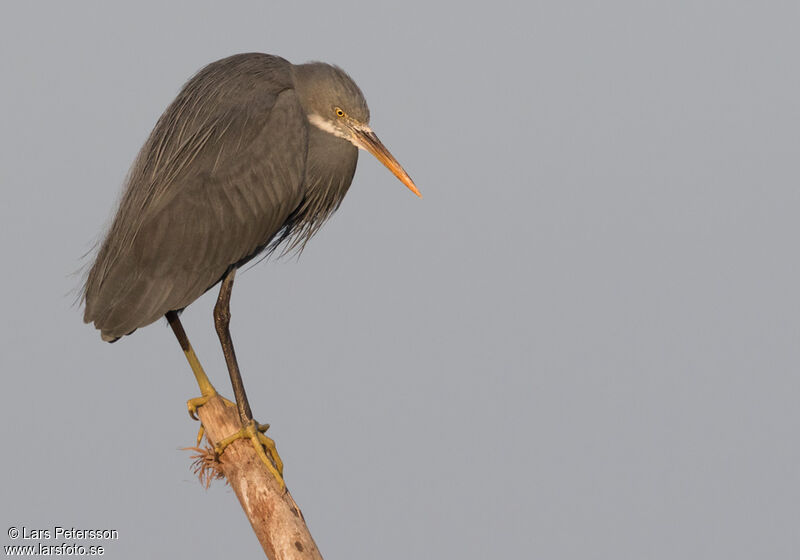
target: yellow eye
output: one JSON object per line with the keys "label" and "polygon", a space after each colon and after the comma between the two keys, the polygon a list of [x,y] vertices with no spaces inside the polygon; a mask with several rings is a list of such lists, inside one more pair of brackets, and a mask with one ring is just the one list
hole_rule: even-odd
{"label": "yellow eye", "polygon": [[335,112],[338,117],[342,117],[345,115],[344,111],[340,108],[336,107],[335,110]]}

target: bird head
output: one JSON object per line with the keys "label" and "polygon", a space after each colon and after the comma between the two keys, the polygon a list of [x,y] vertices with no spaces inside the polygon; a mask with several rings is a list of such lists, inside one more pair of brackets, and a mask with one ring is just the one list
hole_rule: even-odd
{"label": "bird head", "polygon": [[323,63],[314,62],[295,66],[295,82],[297,91],[310,123],[319,129],[350,142],[358,148],[369,152],[388,168],[405,185],[419,197],[421,194],[410,177],[369,126],[370,113],[364,96],[353,80],[341,68]]}

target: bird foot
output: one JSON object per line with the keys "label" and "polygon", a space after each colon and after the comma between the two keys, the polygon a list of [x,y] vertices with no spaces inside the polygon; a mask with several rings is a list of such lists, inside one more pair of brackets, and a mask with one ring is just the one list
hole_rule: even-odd
{"label": "bird foot", "polygon": [[250,422],[237,432],[223,439],[215,445],[215,452],[217,456],[221,455],[229,444],[238,439],[249,438],[259,457],[278,482],[280,486],[281,490],[285,489],[285,483],[282,476],[283,470],[283,463],[276,449],[275,442],[264,434],[269,428],[269,424],[260,424],[251,419]]}
{"label": "bird foot", "polygon": [[[212,392],[206,395],[190,399],[187,402],[187,408],[190,417],[195,420],[200,421],[197,415],[197,410],[208,402],[212,398],[218,395],[212,387]],[[201,422],[197,437],[197,445],[199,446],[202,439],[205,433],[205,429]],[[221,396],[220,397],[227,406],[236,407],[235,403]]]}

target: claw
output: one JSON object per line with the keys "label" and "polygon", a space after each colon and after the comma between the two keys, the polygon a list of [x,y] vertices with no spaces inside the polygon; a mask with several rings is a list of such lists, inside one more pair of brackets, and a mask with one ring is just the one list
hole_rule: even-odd
{"label": "claw", "polygon": [[[266,424],[262,426],[253,420],[237,432],[225,438],[216,444],[215,449],[216,456],[220,456],[228,445],[238,439],[249,438],[255,450],[259,457],[279,483],[281,490],[285,489],[285,483],[282,476],[283,470],[283,463],[277,451],[274,441],[263,434],[270,426]],[[265,451],[269,451],[269,457]]]}
{"label": "claw", "polygon": [[274,440],[264,435],[264,434],[259,428],[259,432],[257,435],[260,446],[268,450],[271,458],[281,478],[279,482],[283,482],[282,478],[283,474],[283,462],[278,453]]}
{"label": "claw", "polygon": [[187,407],[189,415],[193,420],[199,421],[197,414],[197,409],[207,403],[209,399],[217,394],[215,392],[214,394],[206,395],[200,397],[189,399],[187,402]]}
{"label": "claw", "polygon": [[[187,406],[188,412],[191,418],[197,421],[200,421],[196,411],[213,397],[218,395],[215,391],[214,393],[190,399],[187,402]],[[197,445],[199,446],[202,439],[205,433],[205,429],[201,422],[197,437]],[[223,397],[220,397],[226,406],[235,407],[235,403]],[[269,424],[264,426],[259,426],[259,429],[263,428],[264,431],[269,428]]]}
{"label": "claw", "polygon": [[[197,421],[199,421],[197,414],[197,410],[206,403],[213,397],[218,395],[215,391],[214,393],[190,399],[187,402],[187,406],[188,412],[191,418]],[[224,397],[220,397],[226,406],[235,407],[235,403]]]}

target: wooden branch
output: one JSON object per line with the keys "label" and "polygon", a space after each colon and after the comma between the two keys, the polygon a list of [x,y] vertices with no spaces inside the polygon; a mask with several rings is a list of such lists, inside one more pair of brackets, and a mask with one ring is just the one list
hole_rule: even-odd
{"label": "wooden branch", "polygon": [[[287,489],[281,490],[279,484],[258,456],[249,439],[239,439],[230,444],[219,459],[218,466],[235,492],[267,557],[271,560],[322,560],[321,555],[306,525],[300,510]],[[198,415],[205,429],[206,437],[212,446],[225,437],[236,432],[242,427],[235,407],[227,406],[221,397],[215,396],[198,409]]]}

